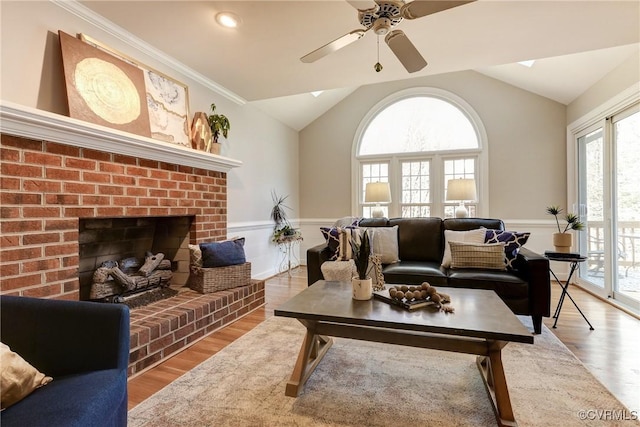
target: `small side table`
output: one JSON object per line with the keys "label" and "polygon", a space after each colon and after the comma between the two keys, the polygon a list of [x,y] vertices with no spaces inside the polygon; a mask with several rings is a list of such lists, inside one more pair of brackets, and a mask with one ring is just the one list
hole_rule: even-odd
{"label": "small side table", "polygon": [[283,258],[278,269],[280,273],[287,271],[288,276],[291,277],[291,272],[292,268],[299,267],[299,261],[297,253],[300,243],[303,239],[301,235],[297,234],[298,235],[287,236],[283,236],[276,241],[280,250],[283,255]]}
{"label": "small side table", "polygon": [[560,285],[562,289],[561,295],[553,317],[555,320],[552,327],[556,328],[559,317],[565,297],[567,295],[576,308],[587,323],[588,323],[590,330],[594,330],[594,328],[568,292],[568,288],[572,277],[574,273],[577,269],[579,264],[587,260],[587,257],[581,256],[564,256],[554,253],[553,255],[549,254],[545,254],[546,258],[552,261],[570,263],[570,271],[564,286],[550,267],[549,270],[555,279]]}

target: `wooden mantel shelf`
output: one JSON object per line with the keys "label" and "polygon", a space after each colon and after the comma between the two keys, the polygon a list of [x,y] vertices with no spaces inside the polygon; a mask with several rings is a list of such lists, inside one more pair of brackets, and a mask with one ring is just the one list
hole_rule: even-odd
{"label": "wooden mantel shelf", "polygon": [[38,140],[42,140],[147,159],[185,166],[190,166],[212,171],[227,172],[231,169],[242,165],[241,161],[172,144],[157,140],[128,133],[38,109],[0,100],[0,132],[7,134]]}

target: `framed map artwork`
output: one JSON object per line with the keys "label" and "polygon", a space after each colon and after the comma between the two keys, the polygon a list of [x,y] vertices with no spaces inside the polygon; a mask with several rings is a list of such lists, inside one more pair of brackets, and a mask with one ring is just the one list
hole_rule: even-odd
{"label": "framed map artwork", "polygon": [[79,34],[80,40],[86,44],[113,56],[141,70],[144,78],[144,86],[146,101],[150,124],[151,138],[191,148],[191,140],[189,120],[189,106],[188,87],[168,76],[131,58],[124,54],[108,47],[85,34]]}
{"label": "framed map artwork", "polygon": [[146,99],[144,74],[140,69],[85,43],[70,35],[59,31],[70,117],[147,137],[151,136],[150,123]]}

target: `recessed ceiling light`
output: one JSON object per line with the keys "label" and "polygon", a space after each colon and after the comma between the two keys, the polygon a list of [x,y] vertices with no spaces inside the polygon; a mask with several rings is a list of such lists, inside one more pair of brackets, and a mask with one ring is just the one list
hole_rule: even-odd
{"label": "recessed ceiling light", "polygon": [[535,62],[535,60],[525,60],[527,61],[523,61],[517,62],[520,64],[527,67],[532,67]]}
{"label": "recessed ceiling light", "polygon": [[221,25],[227,28],[237,28],[240,23],[240,18],[235,14],[231,12],[221,12],[216,15],[216,21]]}
{"label": "recessed ceiling light", "polygon": [[320,96],[323,92],[322,90],[318,91],[314,91],[310,92],[314,97],[316,97]]}

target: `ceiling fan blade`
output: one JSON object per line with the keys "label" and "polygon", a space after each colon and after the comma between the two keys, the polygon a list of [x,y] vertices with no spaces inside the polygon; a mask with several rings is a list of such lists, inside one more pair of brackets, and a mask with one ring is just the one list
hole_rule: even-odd
{"label": "ceiling fan blade", "polygon": [[374,9],[378,8],[378,6],[374,1],[370,0],[346,0],[350,5],[359,11],[362,11]]}
{"label": "ceiling fan blade", "polygon": [[338,50],[358,40],[363,37],[367,30],[363,29],[358,29],[340,37],[300,58],[301,62],[308,63],[314,62],[321,58]]}
{"label": "ceiling fan blade", "polygon": [[409,73],[417,72],[423,68],[428,64],[413,44],[401,30],[394,30],[386,34],[385,41],[389,47]]}
{"label": "ceiling fan blade", "polygon": [[414,19],[418,18],[439,12],[476,1],[474,0],[462,0],[458,1],[438,0],[435,1],[431,0],[414,0],[402,6],[400,14],[404,19]]}

